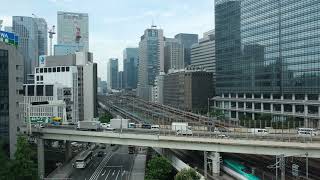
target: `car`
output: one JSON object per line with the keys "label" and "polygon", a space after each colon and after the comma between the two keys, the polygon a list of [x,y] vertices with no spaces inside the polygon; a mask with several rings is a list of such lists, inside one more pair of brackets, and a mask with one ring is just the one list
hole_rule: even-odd
{"label": "car", "polygon": [[110,146],[115,146],[115,144],[110,144]]}
{"label": "car", "polygon": [[103,157],[104,156],[104,152],[103,151],[99,151],[97,154],[97,157]]}
{"label": "car", "polygon": [[36,124],[35,123],[34,128],[44,128],[45,127],[44,124]]}

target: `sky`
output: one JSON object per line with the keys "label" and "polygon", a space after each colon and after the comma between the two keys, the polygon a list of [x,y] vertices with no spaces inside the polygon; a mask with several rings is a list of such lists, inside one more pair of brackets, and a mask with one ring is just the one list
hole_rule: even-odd
{"label": "sky", "polygon": [[7,6],[2,3],[0,7],[0,19],[4,20],[3,26],[12,26],[12,16],[32,16],[34,14],[39,17],[45,18],[49,27],[57,24],[57,11],[80,12],[89,14],[89,42],[90,50],[94,56],[94,61],[98,63],[98,75],[104,80],[106,80],[106,74],[107,62],[109,58],[119,58],[120,62],[120,69],[122,69],[122,57],[123,50],[127,47],[138,47],[139,40],[145,29],[150,27],[152,22],[159,27],[164,30],[164,36],[168,37],[172,37],[176,34],[181,33],[192,33],[199,34],[200,38],[204,32],[214,28],[214,0],[9,0],[0,0],[1,1],[6,1]]}

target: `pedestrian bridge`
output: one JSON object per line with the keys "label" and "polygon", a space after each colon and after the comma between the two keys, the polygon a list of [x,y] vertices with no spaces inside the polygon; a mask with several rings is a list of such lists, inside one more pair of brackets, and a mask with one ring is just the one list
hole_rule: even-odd
{"label": "pedestrian bridge", "polygon": [[320,158],[320,142],[289,142],[273,141],[269,139],[239,139],[217,138],[208,138],[210,137],[162,135],[155,132],[131,131],[116,132],[108,131],[82,131],[71,129],[49,128],[32,128],[32,133],[42,139],[61,140],[98,143],[141,146],[160,148],[179,149],[205,151],[249,154],[272,155],[279,155],[283,154],[286,156],[299,156],[307,154],[309,157]]}

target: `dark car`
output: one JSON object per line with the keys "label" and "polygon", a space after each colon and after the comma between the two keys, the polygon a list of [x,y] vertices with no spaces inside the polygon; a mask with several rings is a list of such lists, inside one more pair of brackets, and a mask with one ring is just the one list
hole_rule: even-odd
{"label": "dark car", "polygon": [[145,129],[151,129],[151,125],[149,124],[142,124],[142,128]]}
{"label": "dark car", "polygon": [[97,157],[103,157],[104,156],[104,152],[103,151],[99,151],[97,155]]}

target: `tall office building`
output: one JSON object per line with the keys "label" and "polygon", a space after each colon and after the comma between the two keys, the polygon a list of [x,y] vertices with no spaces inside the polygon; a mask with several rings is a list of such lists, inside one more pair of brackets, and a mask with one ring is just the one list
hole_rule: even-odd
{"label": "tall office building", "polygon": [[[190,68],[178,70],[170,70],[168,74],[163,75],[162,79],[163,83],[162,88],[163,86],[162,92],[163,104],[167,105],[184,110],[188,111],[197,112],[203,111],[207,109],[207,102],[208,98],[212,97],[213,93],[213,89],[212,84],[207,82],[212,82],[212,73],[201,70]],[[159,88],[159,93],[162,90]]]}
{"label": "tall office building", "polygon": [[184,69],[184,46],[177,41],[179,40],[172,38],[165,38],[164,47],[164,72],[167,73],[169,69]]}
{"label": "tall office building", "polygon": [[[61,48],[65,48],[65,46],[70,46],[69,50],[70,49],[74,49],[74,47],[76,47],[75,51],[81,51],[88,52],[89,50],[89,18],[87,13],[80,13],[66,12],[58,11],[57,16],[57,45],[61,45],[54,48],[59,50],[56,51],[62,52]],[[81,37],[78,44],[76,38],[77,34],[78,35],[82,36]],[[71,54],[75,52],[67,52],[69,51],[65,52]]]}
{"label": "tall office building", "polygon": [[34,18],[34,22],[35,21],[37,25],[38,31],[37,36],[38,34],[38,55],[47,55],[48,51],[48,29],[47,24],[44,18]]}
{"label": "tall office building", "polygon": [[127,89],[136,89],[137,87],[138,69],[138,55],[139,49],[137,48],[127,48],[123,51],[123,55],[124,77],[124,84],[125,84],[124,88]]}
{"label": "tall office building", "polygon": [[77,52],[74,54],[59,56],[48,56],[40,58],[39,63],[39,67],[35,68],[34,84],[25,84],[25,91],[24,104],[29,104],[33,102],[44,101],[56,102],[63,101],[62,104],[65,110],[61,109],[61,107],[56,107],[56,111],[53,107],[44,107],[40,108],[34,107],[27,110],[25,105],[24,108],[25,115],[35,119],[40,117],[47,118],[57,117],[62,119],[65,123],[74,123],[85,120],[91,120],[97,116],[97,64],[93,62],[93,58],[92,53],[84,52]]}
{"label": "tall office building", "polygon": [[119,76],[118,71],[119,71],[118,64],[118,59],[116,58],[110,58],[107,64],[107,77],[108,89],[110,90],[115,89],[113,90],[118,89],[118,74]]}
{"label": "tall office building", "polygon": [[191,53],[191,66],[201,69],[205,70],[208,72],[212,72],[213,76],[213,85],[215,88],[215,73],[216,69],[215,64],[215,41],[214,30],[210,30],[210,31],[204,33],[203,38],[199,39],[199,42],[193,45],[192,44]]}
{"label": "tall office building", "polygon": [[152,99],[151,95],[151,91],[155,81],[156,76],[160,74],[159,73],[164,71],[164,46],[163,29],[158,29],[155,25],[150,28],[145,30],[144,34],[141,38],[139,45],[139,57],[138,74],[138,78],[137,95],[142,98],[146,100],[151,101]]}
{"label": "tall office building", "polygon": [[19,102],[22,102],[22,95],[18,94],[22,91],[24,72],[23,63],[23,58],[14,45],[10,45],[0,41],[0,104],[0,139],[3,140],[5,144],[8,149],[5,150],[10,153],[10,157],[13,158],[16,147],[16,141],[17,127],[20,121],[19,110]]}
{"label": "tall office building", "polygon": [[289,117],[301,122],[306,126],[316,126],[320,127],[320,74],[319,68],[320,60],[320,49],[318,44],[318,40],[320,35],[320,16],[318,12],[320,5],[317,1],[310,0],[300,1],[276,1],[272,3],[267,0],[256,1],[252,0],[233,1],[229,0],[215,0],[216,67],[216,91],[218,96],[215,99],[215,108],[223,110],[226,116],[236,120],[242,117],[246,116],[257,120],[261,114],[270,113],[274,121],[285,120]]}
{"label": "tall office building", "polygon": [[184,47],[184,65],[186,66],[190,65],[191,61],[191,46],[196,43],[198,43],[198,35],[196,34],[178,33],[180,34],[175,35],[175,39],[177,39],[179,43],[183,45]]}
{"label": "tall office building", "polygon": [[26,83],[28,74],[32,74],[34,73],[34,69],[37,65],[38,61],[39,50],[38,39],[38,28],[37,24],[34,19],[35,18],[29,17],[18,16],[14,16],[12,17],[13,23],[13,32],[19,36],[19,50],[21,53],[24,59],[24,80]]}

